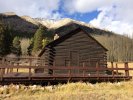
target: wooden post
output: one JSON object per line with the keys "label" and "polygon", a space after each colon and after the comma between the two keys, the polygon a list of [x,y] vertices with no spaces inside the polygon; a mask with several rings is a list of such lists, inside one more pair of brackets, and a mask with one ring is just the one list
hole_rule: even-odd
{"label": "wooden post", "polygon": [[99,64],[100,63],[96,62],[96,73],[98,79],[99,77]]}
{"label": "wooden post", "polygon": [[29,66],[30,64],[29,73],[29,80],[31,80],[31,68],[32,58],[29,58],[30,63]]}
{"label": "wooden post", "polygon": [[125,76],[128,77],[129,77],[129,68],[128,70],[129,66],[128,68],[128,62],[125,62]]}
{"label": "wooden post", "polygon": [[9,68],[7,68],[7,75],[9,72]]}
{"label": "wooden post", "polygon": [[111,63],[112,73],[114,79],[114,65],[112,61]]}
{"label": "wooden post", "polygon": [[[68,77],[68,82],[70,82],[71,78],[71,69],[68,69],[68,73],[69,79]],[[70,60],[68,63],[68,67],[70,68]]]}
{"label": "wooden post", "polygon": [[[71,74],[71,69],[69,69],[69,74],[68,72],[70,78]],[[70,67],[70,60],[69,62],[68,67]]]}
{"label": "wooden post", "polygon": [[0,77],[1,75],[0,79],[2,82],[3,78],[3,72],[1,67],[0,69]]}
{"label": "wooden post", "polygon": [[116,62],[116,75],[118,75],[118,64]]}
{"label": "wooden post", "polygon": [[5,71],[5,68],[1,68],[1,82],[3,80],[3,76]]}
{"label": "wooden post", "polygon": [[29,80],[31,80],[31,68],[29,68]]}
{"label": "wooden post", "polygon": [[[3,67],[4,66],[6,62],[5,61],[5,57],[3,57],[2,62]],[[2,74],[5,74],[5,68],[2,68]]]}
{"label": "wooden post", "polygon": [[[12,73],[13,72],[13,68],[10,68],[10,73]],[[14,66],[14,62],[11,62],[11,65]]]}
{"label": "wooden post", "polygon": [[32,58],[29,58],[29,62],[30,62],[29,64],[31,67],[32,63]]}
{"label": "wooden post", "polygon": [[2,64],[2,58],[0,56],[0,64]]}
{"label": "wooden post", "polygon": [[[19,63],[17,61],[17,66],[19,66]],[[18,67],[17,69],[17,74],[18,72]]]}
{"label": "wooden post", "polygon": [[[85,75],[85,69],[83,69],[83,74],[83,78]],[[83,62],[83,68],[85,67],[85,62]]]}
{"label": "wooden post", "polygon": [[[55,69],[52,69],[53,73],[53,77],[55,74]],[[53,67],[55,67],[55,62],[54,60],[52,68]]]}
{"label": "wooden post", "polygon": [[2,61],[3,66],[5,63],[5,58],[3,56]]}

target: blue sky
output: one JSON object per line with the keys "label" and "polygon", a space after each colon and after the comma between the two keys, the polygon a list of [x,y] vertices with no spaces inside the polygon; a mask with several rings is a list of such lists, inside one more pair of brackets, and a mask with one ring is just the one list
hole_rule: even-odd
{"label": "blue sky", "polygon": [[7,12],[15,12],[16,14],[21,16],[26,15],[34,18],[39,17],[49,19],[54,19],[69,18],[85,22],[94,26],[99,28],[109,30],[115,32],[119,34],[126,34],[132,36],[133,32],[133,15],[132,11],[133,7],[133,0],[0,0],[0,13]]}
{"label": "blue sky", "polygon": [[91,11],[93,12],[84,13],[86,14],[76,13],[71,15],[67,14],[64,14],[64,17],[67,17],[75,20],[82,21],[88,23],[89,22],[98,16],[99,12],[97,11]]}

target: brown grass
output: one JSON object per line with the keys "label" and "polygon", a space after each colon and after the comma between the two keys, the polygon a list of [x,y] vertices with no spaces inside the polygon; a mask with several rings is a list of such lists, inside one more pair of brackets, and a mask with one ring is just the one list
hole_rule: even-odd
{"label": "brown grass", "polygon": [[77,82],[79,83],[70,83],[62,85],[52,86],[43,86],[45,87],[39,86],[27,86],[29,87],[22,85],[10,85],[6,87],[7,86],[1,87],[0,88],[0,99],[11,100],[132,100],[133,98],[133,92],[132,94],[133,86],[133,81],[131,81],[129,82],[109,83],[96,83],[98,84],[83,83]]}

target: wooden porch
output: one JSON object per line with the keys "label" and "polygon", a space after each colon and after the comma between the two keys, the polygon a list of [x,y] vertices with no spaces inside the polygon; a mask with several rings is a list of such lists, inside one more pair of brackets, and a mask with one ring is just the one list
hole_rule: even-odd
{"label": "wooden porch", "polygon": [[[132,76],[130,76],[130,72],[128,71],[133,70],[133,68],[128,67],[128,62],[123,63],[124,65],[124,67],[118,66],[117,63],[115,67],[112,61],[110,68],[109,66],[108,68],[99,67],[98,63],[97,62],[96,66],[86,67],[84,63],[83,62],[83,66],[78,66],[80,67],[74,66],[43,66],[42,64],[44,59],[42,59],[38,57],[22,57],[20,58],[0,58],[0,82],[1,84],[14,83],[36,83],[55,82],[59,82],[78,81],[113,81],[111,82],[115,81],[128,80],[132,78]],[[52,70],[52,74],[46,73],[45,71],[36,73],[35,70],[37,69],[48,70]],[[64,73],[57,73],[58,70],[62,70],[66,72]],[[80,71],[80,73],[72,73],[73,69],[74,70]],[[88,70],[91,73],[87,73]],[[123,71],[122,73],[120,72]],[[104,71],[104,75],[103,73]]]}

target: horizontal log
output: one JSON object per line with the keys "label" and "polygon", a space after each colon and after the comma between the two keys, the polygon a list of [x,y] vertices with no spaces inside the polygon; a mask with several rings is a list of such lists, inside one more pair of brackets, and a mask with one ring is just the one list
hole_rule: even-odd
{"label": "horizontal log", "polygon": [[[72,44],[72,42],[65,44],[67,43],[63,43],[56,46],[55,48],[60,48],[58,47],[62,48],[60,47],[66,47],[64,48],[69,47],[76,47],[78,46],[83,47],[87,47],[85,46],[90,47],[90,46],[94,47],[95,45],[94,43],[90,43],[84,42],[86,43],[82,42],[84,43],[80,42],[78,42],[78,43],[74,41]],[[96,46],[97,46],[98,45],[96,45]]]}
{"label": "horizontal log", "polygon": [[65,51],[63,52],[67,51],[78,50],[76,51],[82,52],[86,51],[89,52],[96,51],[100,51],[105,52],[105,50],[103,48],[99,47],[95,47],[87,45],[83,46],[76,45],[78,46],[66,47],[68,46],[59,47],[55,47],[56,52],[61,51]]}
{"label": "horizontal log", "polygon": [[[81,35],[78,35],[80,36],[73,36],[70,38],[69,38],[66,40],[65,41],[69,42],[75,40],[80,40],[78,41],[85,39],[83,40],[87,40],[86,41],[90,39],[88,37],[84,35],[85,36]],[[91,41],[92,41],[92,40],[91,39]]]}

